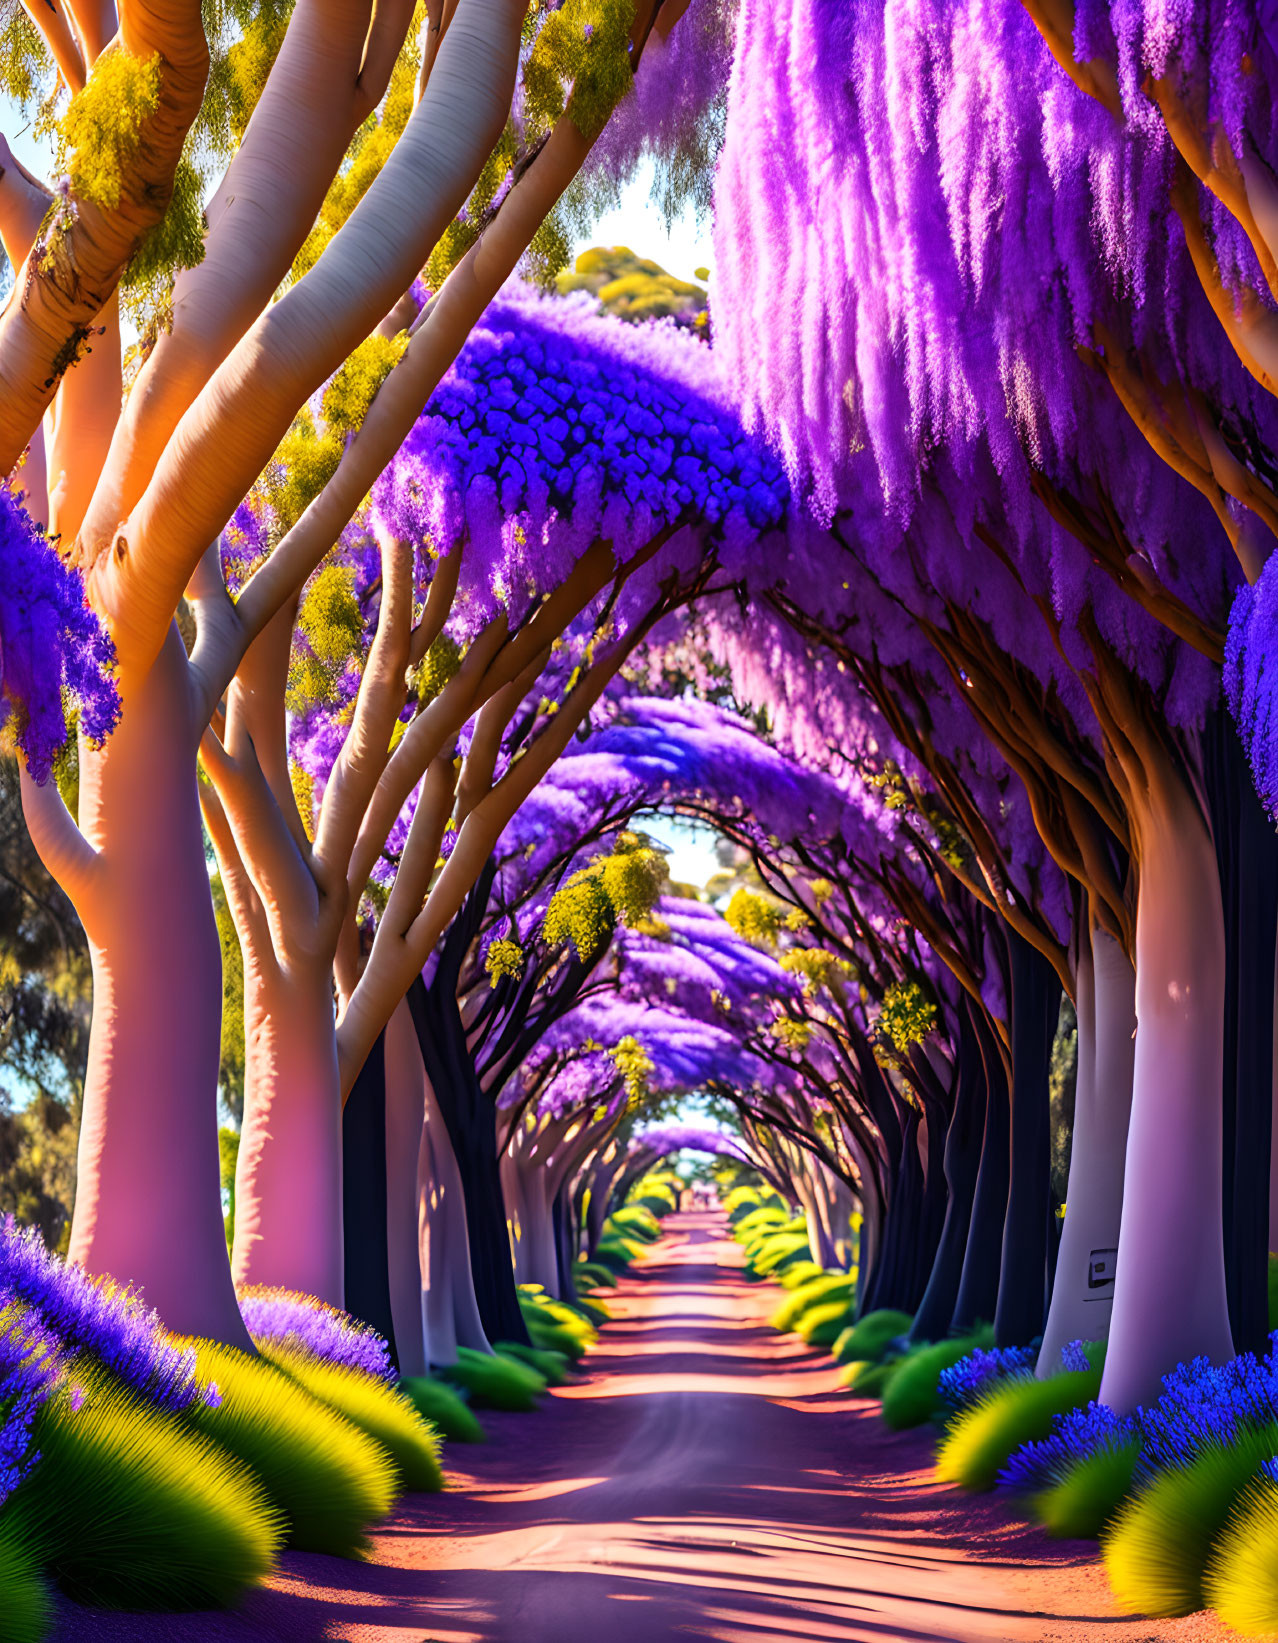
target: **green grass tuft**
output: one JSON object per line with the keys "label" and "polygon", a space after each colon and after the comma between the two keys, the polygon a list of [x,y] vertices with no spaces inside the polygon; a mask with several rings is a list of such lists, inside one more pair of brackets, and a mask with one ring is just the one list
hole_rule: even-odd
{"label": "green grass tuft", "polygon": [[484,1441],[486,1436],[480,1422],[457,1389],[433,1377],[404,1377],[398,1384],[398,1389],[413,1405],[421,1416],[432,1424],[446,1440],[472,1443]]}
{"label": "green grass tuft", "polygon": [[610,1268],[601,1263],[593,1261],[582,1261],[575,1264],[574,1271],[575,1281],[580,1292],[598,1288],[615,1288],[617,1284],[617,1276]]}
{"label": "green grass tuft", "polygon": [[1134,1470],[1139,1453],[1139,1444],[1132,1442],[1112,1448],[1103,1448],[1075,1462],[1057,1482],[1029,1497],[1028,1504],[1031,1513],[1053,1538],[1098,1539],[1132,1491]]}
{"label": "green grass tuft", "polygon": [[790,1264],[801,1261],[811,1262],[812,1254],[805,1234],[781,1232],[769,1237],[751,1258],[755,1271],[761,1276],[774,1276]]}
{"label": "green grass tuft", "polygon": [[843,1299],[832,1299],[808,1308],[800,1319],[796,1331],[808,1346],[830,1348],[843,1331],[855,1302],[850,1295]]}
{"label": "green grass tuft", "polygon": [[1247,1636],[1278,1633],[1278,1488],[1269,1479],[1257,1479],[1245,1489],[1234,1514],[1212,1552],[1204,1583],[1207,1600],[1227,1626]]}
{"label": "green grass tuft", "polygon": [[539,1285],[521,1285],[520,1290],[520,1306],[533,1346],[562,1352],[576,1362],[598,1341],[598,1331],[583,1309],[552,1298]]}
{"label": "green grass tuft", "polygon": [[403,1488],[416,1492],[438,1492],[444,1488],[437,1437],[413,1405],[392,1386],[363,1370],[320,1360],[310,1354],[277,1346],[262,1347],[263,1356],[292,1377],[314,1397],[356,1425],[390,1454]]}
{"label": "green grass tuft", "polygon": [[887,1425],[896,1431],[922,1425],[940,1412],[937,1384],[940,1373],[976,1348],[993,1346],[993,1331],[987,1329],[980,1333],[963,1338],[944,1341],[914,1349],[903,1358],[883,1394],[882,1416]]}
{"label": "green grass tuft", "polygon": [[1188,1465],[1160,1472],[1124,1505],[1101,1540],[1105,1566],[1116,1600],[1125,1611],[1167,1617],[1194,1613],[1208,1602],[1203,1578],[1215,1543],[1261,1464],[1278,1452],[1278,1422],[1240,1430],[1230,1446],[1213,1445],[1205,1449]]}
{"label": "green grass tuft", "polygon": [[396,1470],[385,1448],[272,1364],[228,1346],[202,1341],[185,1343],[196,1346],[199,1376],[217,1383],[222,1401],[216,1409],[196,1404],[186,1416],[206,1435],[244,1462],[261,1478],[271,1500],[283,1511],[289,1523],[289,1543],[299,1549],[353,1557],[363,1556],[368,1547],[365,1528],[389,1514],[397,1492]]}
{"label": "green grass tuft", "polygon": [[596,1249],[594,1259],[616,1273],[624,1272],[634,1260],[644,1246],[636,1241],[625,1240],[616,1236],[604,1236],[600,1241]]}
{"label": "green grass tuft", "polygon": [[938,1453],[937,1472],[941,1481],[954,1482],[966,1490],[981,1492],[991,1490],[1013,1451],[1026,1443],[1049,1437],[1056,1415],[1092,1402],[1099,1394],[1101,1370],[1097,1368],[1060,1373],[1041,1380],[1028,1373],[1003,1380],[961,1412],[950,1423]]}
{"label": "green grass tuft", "polygon": [[69,1389],[60,1390],[40,1411],[33,1431],[42,1458],[4,1506],[4,1542],[26,1547],[72,1599],[100,1607],[172,1611],[228,1606],[271,1571],[284,1535],[285,1522],[249,1469],[176,1418],[147,1405],[106,1372],[77,1370],[75,1378],[85,1397],[74,1410]]}
{"label": "green grass tuft", "polygon": [[846,1274],[823,1272],[792,1289],[773,1312],[768,1321],[772,1328],[783,1333],[793,1332],[797,1329],[804,1314],[811,1308],[821,1303],[838,1300],[847,1304],[854,1292],[854,1282]]}
{"label": "green grass tuft", "polygon": [[788,1263],[776,1276],[778,1282],[785,1290],[794,1290],[817,1278],[827,1276],[824,1268],[814,1261],[799,1260]]}
{"label": "green grass tuft", "polygon": [[844,1366],[839,1376],[840,1383],[859,1397],[882,1398],[898,1368],[905,1360],[900,1357],[879,1362],[865,1361],[855,1361]]}
{"label": "green grass tuft", "polygon": [[856,1361],[878,1362],[882,1359],[892,1341],[904,1335],[909,1329],[913,1320],[911,1314],[891,1309],[881,1309],[866,1314],[837,1337],[833,1349],[833,1355],[839,1363],[850,1363]]}
{"label": "green grass tuft", "polygon": [[49,1630],[52,1614],[49,1596],[39,1571],[39,1562],[32,1548],[10,1518],[0,1515],[0,1643],[39,1643]]}
{"label": "green grass tuft", "polygon": [[528,1365],[500,1354],[489,1354],[459,1346],[457,1363],[437,1368],[437,1376],[466,1391],[475,1406],[518,1412],[534,1410],[546,1388],[546,1379]]}
{"label": "green grass tuft", "polygon": [[561,1303],[565,1305],[571,1305],[573,1310],[580,1315],[593,1327],[607,1322],[612,1316],[611,1310],[605,1302],[588,1296],[579,1296],[574,1303]]}
{"label": "green grass tuft", "polygon": [[613,1213],[605,1222],[605,1235],[612,1233],[641,1240],[646,1243],[655,1241],[661,1234],[660,1224],[651,1210],[637,1203],[630,1203]]}
{"label": "green grass tuft", "polygon": [[495,1350],[502,1355],[526,1364],[542,1376],[549,1385],[556,1386],[566,1384],[571,1377],[572,1361],[568,1354],[551,1349],[545,1349],[514,1342],[499,1341],[494,1343]]}

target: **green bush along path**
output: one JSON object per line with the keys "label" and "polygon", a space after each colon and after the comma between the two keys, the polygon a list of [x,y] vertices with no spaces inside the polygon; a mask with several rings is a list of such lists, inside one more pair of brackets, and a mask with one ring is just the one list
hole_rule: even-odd
{"label": "green bush along path", "polygon": [[888,1432],[875,1404],[847,1393],[829,1351],[777,1333],[767,1323],[785,1293],[749,1277],[720,1211],[676,1213],[608,1297],[613,1316],[575,1379],[548,1392],[538,1412],[485,1411],[486,1443],[446,1445],[447,1492],[407,1497],[373,1538],[372,1558],[365,1564],[286,1550],[277,1578],[236,1613],[179,1617],[77,1614],[67,1640],[311,1643],[653,1643],[694,1636],[732,1643],[1102,1643],[1188,1643],[1227,1635],[1208,1615],[1156,1622],[1118,1617],[1091,1545],[1055,1542],[1015,1519],[996,1496],[972,1497],[935,1481],[933,1431]]}

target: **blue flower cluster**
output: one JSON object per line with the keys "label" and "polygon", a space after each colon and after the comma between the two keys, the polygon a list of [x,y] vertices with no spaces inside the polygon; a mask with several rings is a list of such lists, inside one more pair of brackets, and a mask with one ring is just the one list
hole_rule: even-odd
{"label": "blue flower cluster", "polygon": [[40,1457],[32,1446],[32,1424],[40,1407],[52,1391],[60,1372],[57,1340],[37,1320],[11,1304],[0,1289],[0,1506]]}
{"label": "blue flower cluster", "polygon": [[1050,1438],[1024,1446],[1012,1456],[999,1483],[1018,1490],[1039,1490],[1059,1478],[1069,1466],[1103,1449],[1134,1443],[1140,1445],[1139,1476],[1187,1464],[1211,1444],[1229,1445],[1243,1427],[1254,1427],[1278,1419],[1278,1334],[1274,1332],[1269,1352],[1263,1359],[1247,1352],[1221,1365],[1213,1365],[1203,1356],[1179,1365],[1165,1377],[1158,1402],[1123,1417],[1099,1403],[1059,1416]]}
{"label": "blue flower cluster", "polygon": [[1026,1444],[1013,1453],[998,1480],[999,1486],[1021,1492],[1037,1491],[1058,1482],[1073,1464],[1104,1449],[1115,1450],[1140,1439],[1135,1417],[1119,1415],[1108,1406],[1093,1402],[1082,1408],[1069,1411],[1057,1417],[1052,1434],[1046,1439]]}
{"label": "blue flower cluster", "polygon": [[54,756],[68,737],[67,700],[78,709],[80,724],[91,741],[97,742],[112,730],[119,716],[119,701],[113,675],[115,655],[111,641],[86,602],[80,574],[66,566],[7,485],[0,485],[0,728],[10,730],[36,781],[47,780]]}
{"label": "blue flower cluster", "polygon": [[251,1336],[260,1347],[277,1346],[301,1351],[326,1362],[357,1369],[387,1381],[395,1378],[387,1343],[376,1331],[341,1311],[307,1295],[278,1288],[251,1286],[239,1291],[241,1313]]}
{"label": "blue flower cluster", "polygon": [[88,1353],[153,1404],[168,1411],[181,1411],[199,1399],[215,1404],[216,1388],[202,1386],[196,1377],[196,1355],[193,1349],[179,1349],[170,1342],[158,1317],[131,1293],[91,1278],[77,1267],[64,1264],[48,1253],[34,1229],[19,1229],[10,1215],[0,1219],[0,1291],[27,1308],[64,1351]]}
{"label": "blue flower cluster", "polygon": [[[1012,1377],[1033,1374],[1040,1350],[1034,1346],[1002,1348],[976,1349],[942,1372],[938,1380],[938,1394],[948,1417],[956,1414],[974,1402],[998,1382]],[[1072,1341],[1062,1348],[1060,1368],[1065,1371],[1086,1371],[1091,1365],[1083,1341]]]}
{"label": "blue flower cluster", "polygon": [[1032,1374],[1038,1351],[1032,1347],[1013,1347],[1002,1349],[977,1349],[940,1373],[937,1387],[939,1398],[947,1416],[955,1415],[1000,1381],[1012,1376]]}

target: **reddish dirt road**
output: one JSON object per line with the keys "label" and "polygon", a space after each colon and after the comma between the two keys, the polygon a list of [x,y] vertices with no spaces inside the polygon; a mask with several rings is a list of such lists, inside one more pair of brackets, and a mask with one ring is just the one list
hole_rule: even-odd
{"label": "reddish dirt road", "polygon": [[557,1391],[537,1416],[486,1416],[490,1442],[448,1452],[453,1492],[412,1499],[377,1536],[374,1561],[364,1565],[290,1553],[276,1582],[235,1615],[110,1618],[69,1613],[57,1637],[134,1643],[344,1640],[348,1643],[653,1643],[702,1637],[733,1643],[1182,1643],[1226,1637],[1208,1617],[1152,1622],[1118,1618],[1090,1548],[1056,1546],[1015,1521],[997,1500],[964,1498],[933,1484],[928,1436],[887,1434],[872,1408],[842,1394],[829,1360],[766,1328],[776,1292],[748,1281],[718,1213],[687,1213],[666,1221],[668,1232],[611,1299],[614,1314],[581,1382]]}

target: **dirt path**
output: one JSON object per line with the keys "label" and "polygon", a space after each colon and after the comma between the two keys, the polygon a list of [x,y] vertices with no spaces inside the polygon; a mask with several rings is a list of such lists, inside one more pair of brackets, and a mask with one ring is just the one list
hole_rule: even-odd
{"label": "dirt path", "polygon": [[961,1497],[931,1481],[929,1437],[887,1434],[872,1409],[842,1394],[829,1359],[766,1329],[776,1292],[748,1281],[720,1215],[690,1213],[669,1219],[667,1235],[614,1295],[613,1315],[582,1382],[557,1391],[537,1416],[487,1416],[488,1444],[449,1450],[454,1492],[414,1499],[376,1536],[375,1560],[365,1566],[291,1553],[279,1578],[235,1616],[68,1618],[58,1638],[206,1643],[340,1639],[348,1643],[663,1643],[666,1639],[709,1638],[725,1643],[986,1643],[1188,1643],[1227,1635],[1204,1616],[1170,1623],[1118,1619],[1089,1548],[1056,1546],[1013,1520],[998,1501]]}

